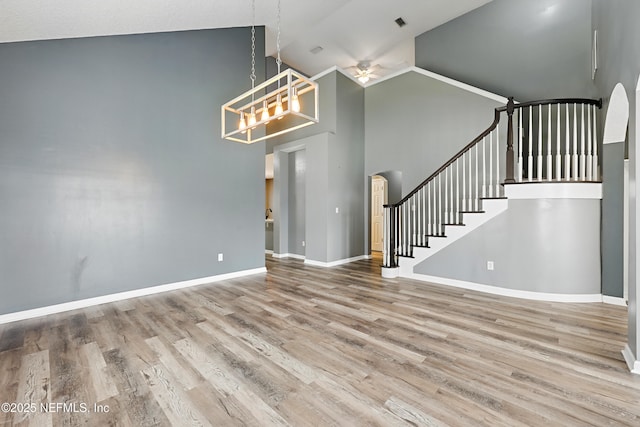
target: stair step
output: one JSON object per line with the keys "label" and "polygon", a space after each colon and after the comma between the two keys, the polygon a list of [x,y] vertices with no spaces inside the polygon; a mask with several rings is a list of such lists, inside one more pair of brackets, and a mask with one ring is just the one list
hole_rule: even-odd
{"label": "stair step", "polygon": [[428,245],[413,245],[413,247],[424,248],[430,248],[430,246]]}
{"label": "stair step", "polygon": [[480,211],[461,211],[458,213],[465,214],[473,214],[478,213],[476,214],[486,213],[486,211],[482,210]]}
{"label": "stair step", "polygon": [[501,197],[482,197],[478,199],[480,200],[505,200],[508,198],[503,196]]}
{"label": "stair step", "polygon": [[465,224],[461,223],[445,223],[442,225],[449,226],[465,226]]}

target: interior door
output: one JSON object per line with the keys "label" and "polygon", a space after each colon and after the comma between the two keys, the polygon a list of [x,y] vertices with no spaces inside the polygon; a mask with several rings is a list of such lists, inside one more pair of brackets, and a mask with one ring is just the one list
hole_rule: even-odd
{"label": "interior door", "polygon": [[383,251],[383,225],[384,211],[383,207],[387,202],[387,196],[386,181],[383,177],[377,176],[372,177],[372,205],[371,210],[372,214],[371,219],[371,249],[374,251]]}

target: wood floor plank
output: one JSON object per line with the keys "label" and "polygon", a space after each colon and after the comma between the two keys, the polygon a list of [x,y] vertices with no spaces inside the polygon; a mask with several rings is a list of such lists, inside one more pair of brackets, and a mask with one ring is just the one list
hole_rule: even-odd
{"label": "wood floor plank", "polygon": [[89,400],[94,403],[100,403],[104,400],[117,395],[118,391],[107,369],[107,366],[103,356],[97,344],[93,342],[84,345],[80,347],[80,351],[82,358],[82,362],[86,363],[86,367],[88,371],[88,381],[91,383],[93,392]]}
{"label": "wood floor plank", "polygon": [[16,400],[17,403],[25,404],[30,409],[20,413],[16,413],[13,418],[12,425],[25,425],[40,426],[44,427],[51,426],[53,422],[51,413],[43,411],[41,405],[47,405],[51,403],[50,384],[49,350],[44,350],[39,352],[27,354],[23,357],[20,370],[20,380]]}
{"label": "wood floor plank", "polygon": [[179,382],[166,368],[161,365],[155,365],[143,370],[142,373],[148,386],[172,425],[199,426],[211,426],[206,417],[191,404],[190,400],[186,395]]}

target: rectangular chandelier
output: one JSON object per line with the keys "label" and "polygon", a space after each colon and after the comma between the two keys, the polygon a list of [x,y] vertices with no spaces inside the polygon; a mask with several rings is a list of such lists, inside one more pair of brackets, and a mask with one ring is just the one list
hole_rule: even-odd
{"label": "rectangular chandelier", "polygon": [[[221,135],[223,139],[249,144],[272,138],[319,122],[318,99],[318,84],[292,69],[287,69],[223,105],[221,109]],[[272,85],[275,89],[269,90]]]}

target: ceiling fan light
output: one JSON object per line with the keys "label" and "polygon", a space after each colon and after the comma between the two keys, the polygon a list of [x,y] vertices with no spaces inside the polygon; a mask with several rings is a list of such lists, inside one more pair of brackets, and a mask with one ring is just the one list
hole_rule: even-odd
{"label": "ceiling fan light", "polygon": [[370,79],[370,78],[367,74],[363,74],[358,76],[357,75],[358,82],[359,80],[362,84],[366,84]]}

